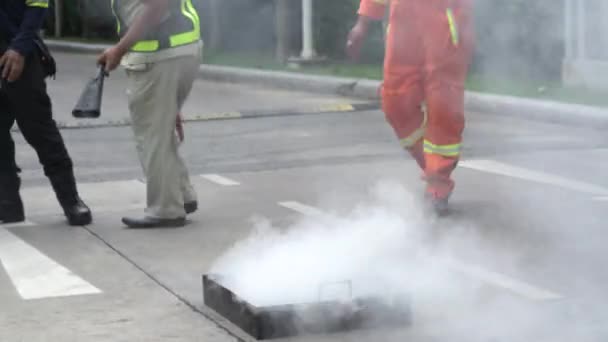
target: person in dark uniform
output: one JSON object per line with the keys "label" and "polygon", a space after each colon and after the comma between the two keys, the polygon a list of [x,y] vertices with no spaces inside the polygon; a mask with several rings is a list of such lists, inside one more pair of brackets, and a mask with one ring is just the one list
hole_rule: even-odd
{"label": "person in dark uniform", "polygon": [[15,161],[15,145],[10,133],[15,121],[27,142],[34,148],[70,225],[88,225],[92,220],[91,211],[79,196],[74,175],[72,161],[67,151],[61,135],[52,116],[52,103],[47,93],[45,80],[49,73],[48,63],[52,60],[37,33],[42,27],[48,7],[48,0],[1,0],[0,5],[0,223],[12,223],[24,221],[25,217],[23,205],[19,192],[21,181],[18,175],[20,171]]}

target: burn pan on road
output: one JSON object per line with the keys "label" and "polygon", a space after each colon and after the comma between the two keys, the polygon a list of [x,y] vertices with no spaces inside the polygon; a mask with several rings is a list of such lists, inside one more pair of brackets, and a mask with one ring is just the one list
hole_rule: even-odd
{"label": "burn pan on road", "polygon": [[411,322],[411,305],[408,297],[403,295],[386,298],[379,296],[352,297],[353,282],[349,281],[342,284],[350,290],[349,299],[333,300],[323,300],[319,296],[318,301],[309,303],[288,303],[280,305],[256,306],[224,286],[222,282],[223,277],[216,275],[202,275],[204,304],[257,340],[266,340],[301,335],[335,333],[363,329],[370,329],[384,327],[399,327],[408,326]]}

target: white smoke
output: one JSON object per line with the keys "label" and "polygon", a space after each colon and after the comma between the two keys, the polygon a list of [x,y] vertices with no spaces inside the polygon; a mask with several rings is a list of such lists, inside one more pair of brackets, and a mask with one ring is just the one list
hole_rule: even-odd
{"label": "white smoke", "polygon": [[[465,255],[469,263],[483,265],[497,263],[516,270],[521,261],[517,246],[493,248],[501,244],[485,238],[476,225],[459,219],[435,220],[430,218],[419,197],[409,192],[397,183],[382,182],[370,191],[368,198],[346,212],[328,211],[319,216],[305,217],[289,227],[274,227],[268,220],[258,219],[250,236],[236,244],[216,261],[210,272],[223,277],[222,283],[246,301],[256,306],[268,306],[286,304],[313,303],[322,300],[348,299],[350,295],[348,282],[352,281],[353,297],[375,296],[389,300],[394,295],[405,295],[411,298],[414,320],[413,330],[441,331],[437,336],[448,336],[466,341],[596,341],[589,336],[598,336],[596,332],[586,330],[576,322],[581,309],[560,302],[534,303],[460,272],[448,265]],[[400,335],[391,337],[398,341]]]}

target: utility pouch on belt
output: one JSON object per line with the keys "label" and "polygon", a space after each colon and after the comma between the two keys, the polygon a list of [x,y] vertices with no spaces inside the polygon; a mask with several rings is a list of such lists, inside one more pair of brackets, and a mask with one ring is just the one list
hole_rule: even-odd
{"label": "utility pouch on belt", "polygon": [[44,42],[41,37],[37,37],[33,40],[40,54],[41,63],[46,77],[51,77],[55,78],[56,72],[57,71],[56,67],[56,63],[46,44]]}

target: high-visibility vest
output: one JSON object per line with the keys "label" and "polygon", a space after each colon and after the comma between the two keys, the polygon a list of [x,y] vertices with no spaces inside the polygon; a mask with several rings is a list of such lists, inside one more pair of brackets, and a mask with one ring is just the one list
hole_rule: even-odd
{"label": "high-visibility vest", "polygon": [[[170,0],[169,8],[171,17],[147,34],[142,40],[137,42],[131,49],[132,52],[155,52],[161,50],[194,43],[201,39],[200,24],[199,16],[191,0]],[[118,3],[124,0],[112,0],[112,9],[117,21],[117,29],[119,36],[123,36],[128,29],[120,15]]]}

